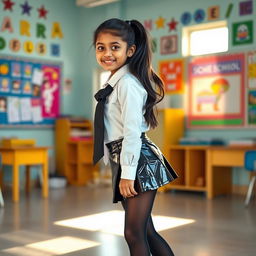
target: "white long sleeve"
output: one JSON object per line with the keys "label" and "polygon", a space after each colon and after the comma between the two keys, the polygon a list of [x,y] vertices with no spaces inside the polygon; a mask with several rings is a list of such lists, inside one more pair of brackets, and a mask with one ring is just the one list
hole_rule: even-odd
{"label": "white long sleeve", "polygon": [[138,80],[133,75],[129,73],[127,66],[124,66],[113,75],[108,82],[114,89],[107,101],[105,107],[105,114],[104,118],[105,128],[105,143],[122,138],[123,138],[121,155],[120,156],[120,162],[122,171],[121,178],[134,180],[136,175],[136,171],[140,155],[141,145],[141,133],[150,130],[144,119],[144,108],[147,97],[147,92]]}

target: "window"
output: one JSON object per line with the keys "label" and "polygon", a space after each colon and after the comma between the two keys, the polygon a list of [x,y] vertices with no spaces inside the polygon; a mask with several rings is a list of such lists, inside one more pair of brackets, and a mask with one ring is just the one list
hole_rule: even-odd
{"label": "window", "polygon": [[202,24],[183,28],[182,48],[182,52],[183,56],[191,56],[208,54],[215,53],[224,52],[228,51],[228,30],[227,25],[225,21],[219,22],[214,22],[206,24]]}

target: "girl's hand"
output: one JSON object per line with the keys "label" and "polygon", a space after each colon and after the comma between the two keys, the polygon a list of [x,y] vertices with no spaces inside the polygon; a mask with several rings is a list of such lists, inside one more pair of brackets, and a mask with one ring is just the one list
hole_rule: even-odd
{"label": "girl's hand", "polygon": [[138,194],[135,190],[134,187],[134,180],[125,179],[121,179],[119,185],[120,192],[121,194],[124,198],[133,197]]}

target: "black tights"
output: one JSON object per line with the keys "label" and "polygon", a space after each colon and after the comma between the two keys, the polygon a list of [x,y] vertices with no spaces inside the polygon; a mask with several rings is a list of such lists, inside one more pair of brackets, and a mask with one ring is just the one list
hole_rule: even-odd
{"label": "black tights", "polygon": [[153,190],[142,193],[132,198],[125,199],[122,203],[123,207],[125,211],[125,238],[129,247],[131,256],[150,256],[151,254],[154,256],[174,256],[174,254],[169,246],[165,240],[157,233],[155,229],[152,221],[151,212],[157,190]]}

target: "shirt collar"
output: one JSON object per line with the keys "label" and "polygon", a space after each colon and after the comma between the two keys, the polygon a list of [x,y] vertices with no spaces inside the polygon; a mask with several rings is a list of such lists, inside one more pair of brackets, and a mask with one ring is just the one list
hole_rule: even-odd
{"label": "shirt collar", "polygon": [[126,74],[129,73],[128,65],[127,64],[123,66],[114,73],[113,76],[111,76],[107,82],[107,84],[111,85],[113,88],[119,80]]}

